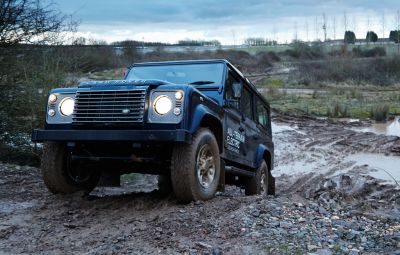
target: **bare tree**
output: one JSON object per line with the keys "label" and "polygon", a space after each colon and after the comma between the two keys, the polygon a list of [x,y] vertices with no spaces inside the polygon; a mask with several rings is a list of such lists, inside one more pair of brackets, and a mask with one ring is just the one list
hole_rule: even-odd
{"label": "bare tree", "polygon": [[47,42],[53,39],[55,34],[59,34],[67,29],[71,29],[68,26],[68,18],[55,9],[52,3],[43,4],[44,1],[38,0],[0,0],[0,46],[9,46],[21,43]]}
{"label": "bare tree", "polygon": [[348,29],[348,24],[347,13],[345,12],[344,11],[343,22],[345,33]]}

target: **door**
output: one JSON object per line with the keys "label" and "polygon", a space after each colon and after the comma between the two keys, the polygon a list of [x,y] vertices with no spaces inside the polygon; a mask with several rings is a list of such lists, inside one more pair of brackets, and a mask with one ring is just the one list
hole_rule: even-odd
{"label": "door", "polygon": [[227,160],[242,164],[248,164],[246,156],[246,147],[245,149],[246,136],[245,132],[246,130],[245,126],[243,122],[243,115],[240,110],[240,104],[242,81],[233,72],[229,70],[228,73],[224,88],[224,94],[225,104],[224,108],[225,112],[224,127],[224,141],[225,151],[223,157]]}
{"label": "door", "polygon": [[243,150],[242,154],[246,161],[248,166],[255,168],[255,160],[257,152],[259,141],[259,132],[255,121],[254,115],[255,117],[254,110],[254,95],[250,89],[244,84],[240,101],[240,110],[243,115],[241,124],[244,128],[245,141]]}

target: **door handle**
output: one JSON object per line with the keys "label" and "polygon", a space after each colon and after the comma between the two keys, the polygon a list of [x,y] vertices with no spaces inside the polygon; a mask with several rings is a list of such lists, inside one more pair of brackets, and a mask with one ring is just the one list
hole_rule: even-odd
{"label": "door handle", "polygon": [[239,131],[242,132],[246,131],[245,130],[243,127],[239,127]]}

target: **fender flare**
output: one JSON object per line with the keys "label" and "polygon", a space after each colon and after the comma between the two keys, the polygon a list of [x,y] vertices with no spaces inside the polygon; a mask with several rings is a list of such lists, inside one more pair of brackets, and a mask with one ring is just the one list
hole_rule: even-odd
{"label": "fender flare", "polygon": [[[265,160],[268,166],[270,172],[273,168],[274,164],[274,155],[270,148],[269,148],[263,144],[260,144],[257,150],[256,157],[256,166],[257,168],[260,166],[263,159]],[[270,156],[267,159],[265,156],[266,154]]]}
{"label": "fender flare", "polygon": [[195,107],[193,116],[192,117],[192,121],[191,121],[189,130],[191,134],[194,134],[199,128],[203,126],[202,123],[205,119],[207,119],[211,122],[209,126],[209,127],[213,132],[216,138],[221,152],[223,151],[223,126],[221,120],[216,117],[214,112],[213,112],[207,107],[204,105],[200,104]]}

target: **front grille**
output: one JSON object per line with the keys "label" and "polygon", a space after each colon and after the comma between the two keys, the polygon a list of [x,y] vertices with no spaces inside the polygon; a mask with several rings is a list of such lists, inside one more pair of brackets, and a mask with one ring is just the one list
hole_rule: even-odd
{"label": "front grille", "polygon": [[115,90],[111,91],[105,90],[103,91],[84,91],[78,92],[77,91],[73,116],[73,122],[77,123],[110,122],[143,122],[143,120],[145,105],[146,90]]}

